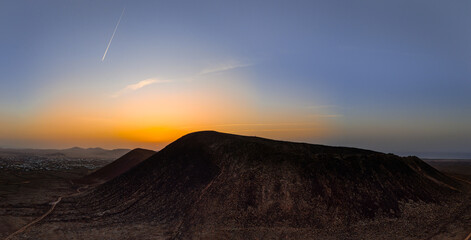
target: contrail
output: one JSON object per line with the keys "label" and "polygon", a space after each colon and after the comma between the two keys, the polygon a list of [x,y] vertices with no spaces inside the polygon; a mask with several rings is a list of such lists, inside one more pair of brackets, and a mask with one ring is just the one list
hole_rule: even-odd
{"label": "contrail", "polygon": [[125,10],[125,8],[123,8],[123,10],[119,19],[115,27],[113,34],[112,33],[111,39],[110,39],[104,54],[101,61],[104,61],[105,58],[108,50],[113,39],[118,27]]}

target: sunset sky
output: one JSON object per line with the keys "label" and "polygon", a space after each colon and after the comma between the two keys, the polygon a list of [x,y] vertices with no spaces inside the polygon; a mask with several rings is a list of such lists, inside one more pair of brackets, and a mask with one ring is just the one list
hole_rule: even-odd
{"label": "sunset sky", "polygon": [[398,0],[394,1],[312,1],[61,1],[6,0],[0,2],[0,147],[29,148],[65,148],[75,146],[87,147],[159,149],[184,134],[200,130],[214,130],[239,134],[323,144],[352,146],[402,154],[411,153],[471,153],[471,1]]}

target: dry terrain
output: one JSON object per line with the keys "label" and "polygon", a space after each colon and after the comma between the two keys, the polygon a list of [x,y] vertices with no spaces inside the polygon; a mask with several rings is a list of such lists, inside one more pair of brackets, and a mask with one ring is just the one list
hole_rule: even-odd
{"label": "dry terrain", "polygon": [[[82,178],[89,170],[81,169],[64,171],[31,173],[18,171],[13,174],[3,170],[1,192],[2,199],[2,226],[9,226],[1,230],[3,238],[54,208],[46,217],[18,234],[12,235],[10,239],[461,239],[465,239],[471,231],[471,173],[463,169],[469,162],[457,161],[445,166],[430,162],[445,175],[414,156],[405,158],[366,150],[284,142],[209,132],[203,132],[187,135],[143,161],[116,178],[97,186],[73,185],[68,180]],[[50,204],[59,201],[56,206]]]}
{"label": "dry terrain", "polygon": [[51,207],[50,203],[56,201],[58,197],[76,192],[77,186],[73,184],[71,180],[74,180],[89,174],[107,164],[115,158],[117,154],[124,154],[129,150],[119,150],[109,151],[101,149],[87,149],[73,148],[64,150],[0,149],[0,238],[3,239],[9,234],[28,224],[48,211]]}

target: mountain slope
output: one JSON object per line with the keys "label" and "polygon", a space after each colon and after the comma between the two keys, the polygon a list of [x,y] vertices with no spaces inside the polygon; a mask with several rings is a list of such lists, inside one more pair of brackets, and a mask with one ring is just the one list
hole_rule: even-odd
{"label": "mountain slope", "polygon": [[77,183],[84,183],[89,184],[109,181],[110,180],[124,173],[148,158],[154,154],[155,154],[155,151],[137,148],[127,153],[116,160],[107,165],[88,175],[80,179],[76,180]]}
{"label": "mountain slope", "polygon": [[236,231],[240,229],[266,228],[323,229],[338,225],[345,225],[361,219],[371,219],[379,216],[401,217],[401,203],[408,202],[438,203],[457,191],[460,185],[415,157],[402,158],[394,155],[359,149],[277,141],[254,137],[247,137],[208,131],[194,133],[184,136],[125,173],[99,186],[91,192],[73,199],[66,199],[55,215],[55,219],[65,220],[86,219],[118,223],[129,222],[151,222],[166,230],[169,236],[184,238],[191,236],[207,237],[219,231]]}

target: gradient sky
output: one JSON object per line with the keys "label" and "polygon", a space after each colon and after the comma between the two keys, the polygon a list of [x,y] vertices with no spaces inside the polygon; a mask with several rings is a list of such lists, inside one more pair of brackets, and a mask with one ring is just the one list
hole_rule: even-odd
{"label": "gradient sky", "polygon": [[[0,2],[0,147],[61,148],[75,146],[117,148],[143,147],[158,149],[182,135],[193,131],[210,129],[247,135],[334,145],[345,145],[397,153],[454,153],[471,152],[471,1],[398,0],[392,1],[312,1],[41,1],[5,0]],[[103,55],[124,7],[124,13],[104,60]]]}

